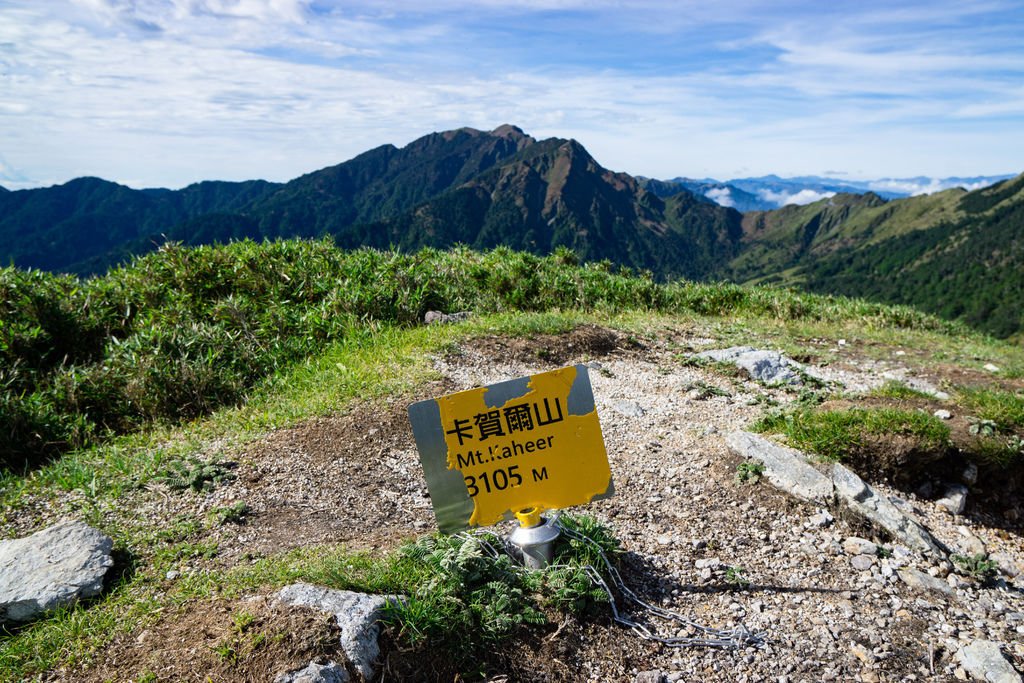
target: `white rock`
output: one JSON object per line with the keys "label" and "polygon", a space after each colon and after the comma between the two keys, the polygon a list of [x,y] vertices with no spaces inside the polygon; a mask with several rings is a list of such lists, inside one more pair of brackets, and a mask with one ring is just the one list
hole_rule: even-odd
{"label": "white rock", "polygon": [[80,521],[65,521],[24,538],[0,541],[0,623],[30,621],[59,607],[75,603],[79,599],[95,596],[101,592],[105,575],[113,565],[112,550],[113,542],[110,537]]}
{"label": "white rock", "polygon": [[1001,371],[999,367],[991,363],[987,363],[982,367],[987,371],[994,373]]}
{"label": "white rock", "polygon": [[801,378],[798,372],[803,366],[775,351],[758,350],[748,346],[740,346],[726,349],[708,351],[697,354],[697,358],[704,358],[720,362],[731,362],[748,373],[753,379],[769,384],[801,384]]}
{"label": "white rock", "polygon": [[983,541],[966,526],[960,525],[956,528],[963,540],[962,544],[968,555],[987,555],[987,550]]}
{"label": "white rock", "polygon": [[1020,683],[1022,679],[1013,667],[1002,655],[999,644],[993,641],[985,640],[971,642],[957,653],[957,658],[961,663],[966,671],[975,679],[992,683]]}
{"label": "white rock", "polygon": [[637,418],[642,417],[646,414],[646,410],[638,403],[634,401],[622,400],[612,402],[611,406],[615,411],[627,417]]}
{"label": "white rock", "polygon": [[898,541],[912,548],[939,556],[943,553],[927,530],[892,504],[888,499],[880,495],[849,469],[837,463],[827,466],[823,472],[811,465],[805,455],[799,451],[776,444],[758,435],[747,432],[733,432],[726,436],[726,443],[732,451],[742,457],[758,460],[765,465],[765,477],[775,486],[801,499],[819,503],[827,503],[837,498],[846,506],[889,532]]}
{"label": "white rock", "polygon": [[943,409],[939,409],[934,411],[933,415],[938,418],[942,420],[948,420],[952,418],[952,414],[949,410]]}

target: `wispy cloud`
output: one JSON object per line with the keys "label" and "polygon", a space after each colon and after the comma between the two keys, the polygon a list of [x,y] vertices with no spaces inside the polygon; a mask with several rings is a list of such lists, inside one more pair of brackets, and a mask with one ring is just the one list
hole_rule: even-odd
{"label": "wispy cloud", "polygon": [[529,0],[525,2],[446,0],[431,3],[304,0],[9,0],[0,4],[0,152],[33,183],[49,183],[88,173],[140,184],[177,186],[206,177],[284,179],[345,159],[380,143],[402,144],[430,131],[468,125],[486,129],[510,121],[539,136],[577,137],[608,167],[653,176],[733,176],[741,166],[755,173],[798,174],[836,165],[863,177],[1009,172],[1019,167],[1024,151],[1021,136],[1024,14],[1014,3],[905,3],[899,8],[873,0],[836,10],[819,3],[698,3]]}

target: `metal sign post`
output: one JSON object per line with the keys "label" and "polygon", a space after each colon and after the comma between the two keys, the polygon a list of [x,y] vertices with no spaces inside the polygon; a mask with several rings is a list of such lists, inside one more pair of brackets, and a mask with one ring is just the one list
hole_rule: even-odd
{"label": "metal sign post", "polygon": [[[612,478],[586,366],[577,365],[420,402],[409,406],[409,415],[439,527],[443,533],[453,533],[474,526],[488,526],[526,511],[540,512],[583,504],[613,495]],[[522,527],[538,526],[532,513]]]}

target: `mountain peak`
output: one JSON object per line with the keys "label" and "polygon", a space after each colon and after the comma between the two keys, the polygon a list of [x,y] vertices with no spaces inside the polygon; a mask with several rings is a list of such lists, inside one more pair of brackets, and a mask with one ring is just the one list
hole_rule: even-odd
{"label": "mountain peak", "polygon": [[504,124],[492,130],[490,134],[497,137],[509,138],[518,140],[530,137],[520,128],[511,124]]}

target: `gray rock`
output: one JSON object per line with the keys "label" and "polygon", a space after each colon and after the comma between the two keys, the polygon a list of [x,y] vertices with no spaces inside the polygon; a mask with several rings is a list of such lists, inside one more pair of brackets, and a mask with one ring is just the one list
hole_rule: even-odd
{"label": "gray rock", "polygon": [[963,483],[969,486],[972,486],[976,484],[978,480],[979,470],[976,463],[970,462],[965,468],[961,476]]}
{"label": "gray rock", "polygon": [[646,413],[645,409],[637,403],[633,401],[623,400],[617,400],[612,403],[611,406],[615,411],[625,416],[635,418],[643,417]]}
{"label": "gray rock", "polygon": [[933,415],[938,418],[942,420],[949,420],[952,418],[952,414],[949,410],[945,409],[939,409],[934,411]]}
{"label": "gray rock", "polygon": [[866,539],[856,537],[849,537],[844,540],[842,545],[844,552],[850,555],[869,555],[873,556],[877,553],[878,545]]}
{"label": "gray rock", "polygon": [[925,591],[941,593],[951,597],[955,594],[953,588],[943,580],[918,570],[911,568],[900,569],[897,573],[904,583],[912,588]]}
{"label": "gray rock", "polygon": [[778,445],[758,435],[747,432],[732,432],[726,438],[727,445],[737,454],[745,458],[758,460],[765,465],[765,477],[778,488],[804,500],[826,504],[838,502],[887,531],[899,542],[916,550],[943,556],[943,552],[927,530],[916,521],[901,511],[886,498],[877,493],[853,472],[840,464],[820,465],[821,469],[812,465],[804,454],[797,450]]}
{"label": "gray rock", "polygon": [[760,436],[747,432],[732,432],[726,436],[727,445],[735,452],[743,457],[756,460],[765,465],[764,475],[773,485],[802,499],[825,504],[832,501],[834,493],[834,486],[829,478],[809,464],[800,451],[776,444]]}
{"label": "gray rock", "polygon": [[744,370],[754,379],[770,385],[781,384],[800,384],[802,379],[798,371],[802,369],[801,365],[777,352],[764,350],[758,350],[748,346],[741,346],[726,349],[706,351],[696,355],[700,358],[704,358],[720,362],[731,362],[739,368]]}
{"label": "gray rock", "polygon": [[465,311],[447,314],[437,311],[427,311],[424,317],[424,321],[426,325],[435,324],[449,324],[463,321],[472,316],[472,311]]}
{"label": "gray rock", "polygon": [[930,533],[918,522],[903,512],[889,501],[887,497],[880,495],[854,473],[843,465],[836,463],[831,466],[831,476],[838,498],[849,508],[890,533],[897,541],[914,549],[939,556],[945,555]]}
{"label": "gray rock", "polygon": [[1000,552],[991,554],[989,559],[996,562],[1001,572],[1007,576],[1015,578],[1024,574],[1024,560],[1019,560],[1007,553]]}
{"label": "gray rock", "polygon": [[103,579],[114,563],[111,554],[113,542],[110,537],[80,521],[65,521],[24,538],[0,541],[0,623],[31,621],[56,608],[72,604],[81,599],[98,595],[103,587]]}
{"label": "gray rock", "polygon": [[980,640],[975,641],[964,647],[957,653],[957,658],[965,669],[975,680],[986,681],[990,683],[1019,683],[1023,680],[1014,668],[1002,655],[999,644],[993,641]]}
{"label": "gray rock", "polygon": [[349,659],[366,681],[373,679],[378,654],[379,621],[382,608],[391,601],[399,600],[396,596],[369,595],[350,591],[334,590],[302,583],[285,586],[276,596],[280,601],[290,605],[310,607],[333,614],[341,631],[340,643]]}
{"label": "gray rock", "polygon": [[968,491],[967,487],[960,484],[954,484],[947,487],[946,491],[943,497],[935,502],[955,516],[962,514],[965,508]]}
{"label": "gray rock", "polygon": [[305,668],[291,672],[280,674],[274,678],[274,683],[348,683],[351,679],[345,667],[332,661],[322,665],[311,661]]}
{"label": "gray rock", "polygon": [[663,673],[659,670],[653,670],[651,671],[646,671],[638,673],[634,679],[634,683],[664,683],[665,677]]}
{"label": "gray rock", "polygon": [[862,555],[857,555],[851,558],[851,566],[858,571],[868,571],[876,562],[876,558],[872,555],[860,554]]}
{"label": "gray rock", "polygon": [[833,523],[834,517],[826,510],[821,510],[816,514],[811,516],[808,520],[808,525],[815,528],[823,528],[827,527]]}
{"label": "gray rock", "polygon": [[966,526],[961,525],[957,527],[957,531],[963,539],[962,544],[968,555],[987,555],[987,549],[983,541]]}

